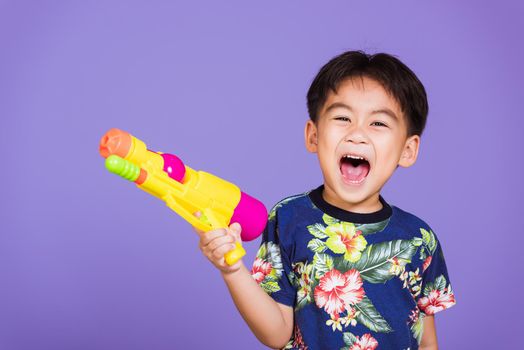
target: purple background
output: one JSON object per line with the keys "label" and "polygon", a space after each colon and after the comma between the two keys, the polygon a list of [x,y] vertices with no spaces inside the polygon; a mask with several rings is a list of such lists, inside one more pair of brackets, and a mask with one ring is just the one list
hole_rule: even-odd
{"label": "purple background", "polygon": [[[318,186],[322,180],[316,157],[306,152],[303,142],[303,127],[307,119],[305,94],[317,70],[332,57],[350,48],[395,54],[415,71],[427,88],[431,112],[417,165],[397,171],[382,193],[388,201],[427,220],[442,242],[458,305],[435,316],[441,349],[517,348],[522,325],[522,207],[516,199],[522,196],[523,142],[523,5],[518,2],[396,1],[373,2],[341,1],[266,1],[262,4],[242,1],[131,2],[127,1],[0,1],[0,149],[2,153],[0,231],[0,350],[28,349],[262,349],[237,312],[220,277],[198,250],[197,238],[188,224],[157,200],[106,171],[97,150],[99,138],[110,127],[122,128],[145,140],[152,149],[179,154],[192,168],[206,170],[233,182],[271,207],[277,200]],[[258,241],[247,244],[246,264],[252,264]]]}

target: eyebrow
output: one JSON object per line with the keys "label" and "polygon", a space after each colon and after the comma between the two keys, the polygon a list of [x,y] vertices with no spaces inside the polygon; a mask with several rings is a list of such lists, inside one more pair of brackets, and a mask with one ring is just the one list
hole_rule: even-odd
{"label": "eyebrow", "polygon": [[[398,121],[399,119],[398,117],[391,109],[387,108],[383,108],[376,110],[372,111],[371,115],[372,114],[385,114]],[[333,109],[337,108],[341,108],[346,109],[352,112],[353,112],[353,110],[350,106],[340,102],[336,102],[327,107],[326,109],[326,113]]]}

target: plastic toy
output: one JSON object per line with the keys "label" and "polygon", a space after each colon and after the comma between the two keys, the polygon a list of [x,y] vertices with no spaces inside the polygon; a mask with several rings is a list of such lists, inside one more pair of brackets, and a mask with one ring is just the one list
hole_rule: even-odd
{"label": "plastic toy", "polygon": [[[124,131],[115,128],[108,131],[101,139],[99,149],[101,155],[106,158],[105,165],[109,171],[135,183],[142,190],[164,201],[168,207],[175,211],[193,226],[205,232],[214,229],[227,227],[234,222],[238,222],[242,228],[241,237],[243,241],[251,241],[260,235],[264,229],[267,221],[267,210],[261,202],[243,192],[235,185],[214,175],[201,171],[196,171],[186,165],[175,155],[148,150],[144,142]],[[246,254],[241,244],[237,241],[235,249],[226,253],[224,257],[227,264],[232,265]],[[193,215],[197,210],[203,213],[199,219]]]}

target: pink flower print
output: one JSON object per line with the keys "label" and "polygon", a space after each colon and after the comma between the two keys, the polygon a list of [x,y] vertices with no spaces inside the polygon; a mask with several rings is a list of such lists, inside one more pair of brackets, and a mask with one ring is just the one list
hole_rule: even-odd
{"label": "pink flower print", "polygon": [[428,256],[423,263],[423,272],[428,268],[432,260],[432,256]]}
{"label": "pink flower print", "polygon": [[260,284],[264,279],[271,271],[272,267],[271,263],[265,261],[257,257],[254,262],[253,265],[251,272],[252,277],[253,277],[258,284]]}
{"label": "pink flower print", "polygon": [[302,335],[298,326],[296,325],[295,324],[294,331],[294,339],[292,345],[292,346],[301,350],[308,350],[308,347],[306,346],[302,337]]}
{"label": "pink flower print", "polygon": [[453,293],[448,293],[446,287],[443,291],[439,290],[431,290],[428,295],[419,299],[418,304],[419,308],[427,315],[432,315],[451,306],[452,306],[456,303],[455,298]]}
{"label": "pink flower print", "polygon": [[321,278],[318,285],[315,289],[314,296],[317,306],[323,308],[332,318],[337,319],[339,315],[347,309],[351,309],[350,306],[358,303],[363,299],[364,295],[363,283],[359,271],[352,269],[343,274],[336,269],[332,269]]}
{"label": "pink flower print", "polygon": [[417,322],[419,318],[419,314],[418,310],[411,310],[411,312],[409,316],[409,324],[413,324]]}
{"label": "pink flower print", "polygon": [[365,334],[361,337],[356,336],[357,340],[350,348],[349,350],[373,350],[377,348],[378,344],[377,340],[367,333],[368,334]]}

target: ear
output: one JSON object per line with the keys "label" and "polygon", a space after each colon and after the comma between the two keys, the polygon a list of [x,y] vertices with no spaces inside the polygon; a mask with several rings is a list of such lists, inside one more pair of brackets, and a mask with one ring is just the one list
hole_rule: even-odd
{"label": "ear", "polygon": [[407,139],[399,161],[399,166],[407,168],[413,165],[416,161],[418,156],[418,152],[420,144],[420,135],[413,135]]}
{"label": "ear", "polygon": [[313,121],[309,120],[308,120],[305,127],[305,142],[306,148],[309,152],[314,153],[316,153],[318,148],[318,136],[317,127]]}

